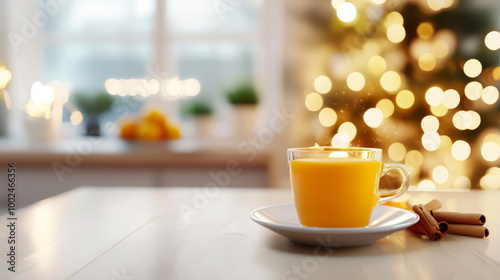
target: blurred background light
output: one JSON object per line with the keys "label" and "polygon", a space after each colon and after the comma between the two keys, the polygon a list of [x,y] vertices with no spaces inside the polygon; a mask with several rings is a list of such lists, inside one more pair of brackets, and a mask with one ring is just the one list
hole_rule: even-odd
{"label": "blurred background light", "polygon": [[335,111],[331,108],[330,108],[326,107],[328,108],[323,108],[319,113],[319,120],[322,126],[323,125],[325,127],[330,127],[334,125],[337,120],[337,115]]}
{"label": "blurred background light", "polygon": [[317,111],[322,108],[323,104],[323,100],[320,94],[319,94],[315,92],[312,92],[308,94],[305,99],[305,104],[306,108],[310,111]]}
{"label": "blurred background light", "polygon": [[327,76],[321,75],[317,77],[314,82],[314,88],[318,93],[325,94],[331,91],[332,87],[332,83],[330,79]]}
{"label": "blurred background light", "polygon": [[337,9],[337,15],[340,20],[347,23],[351,22],[356,18],[357,12],[356,8],[353,4],[348,2],[343,2],[345,3],[340,4]]}
{"label": "blurred background light", "polygon": [[399,92],[396,97],[396,103],[399,107],[403,109],[407,109],[411,107],[414,103],[415,99],[414,95],[411,91],[407,90],[403,90]]}
{"label": "blurred background light", "polygon": [[370,108],[364,113],[363,118],[366,124],[370,127],[375,128],[379,126],[382,122],[384,117],[382,111],[376,108]]}

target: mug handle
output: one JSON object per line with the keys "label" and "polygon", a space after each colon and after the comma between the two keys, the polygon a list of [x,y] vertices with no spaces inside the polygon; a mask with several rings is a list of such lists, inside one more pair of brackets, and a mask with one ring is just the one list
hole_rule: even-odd
{"label": "mug handle", "polygon": [[407,169],[404,165],[396,163],[391,163],[387,164],[384,164],[382,170],[381,177],[385,174],[390,170],[395,170],[399,172],[402,176],[402,181],[401,186],[397,189],[392,191],[386,192],[380,194],[380,198],[376,205],[378,205],[382,204],[401,195],[408,190],[410,181],[410,175]]}

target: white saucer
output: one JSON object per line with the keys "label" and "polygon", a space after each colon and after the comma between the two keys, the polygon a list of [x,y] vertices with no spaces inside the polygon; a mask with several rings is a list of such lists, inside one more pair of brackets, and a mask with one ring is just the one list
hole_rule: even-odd
{"label": "white saucer", "polygon": [[294,204],[283,204],[270,206],[257,209],[251,212],[250,216],[253,221],[297,243],[326,247],[349,247],[367,245],[375,242],[381,238],[406,228],[418,222],[419,216],[413,212],[405,210],[400,208],[387,206],[378,206],[373,210],[369,225],[361,228],[322,228],[302,226],[299,221]]}

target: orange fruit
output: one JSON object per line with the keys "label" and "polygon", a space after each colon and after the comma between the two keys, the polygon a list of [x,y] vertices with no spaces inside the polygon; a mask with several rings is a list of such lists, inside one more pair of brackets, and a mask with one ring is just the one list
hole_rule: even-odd
{"label": "orange fruit", "polygon": [[162,135],[163,133],[161,127],[160,127],[155,123],[147,121],[140,123],[137,133],[137,139],[142,140],[149,141],[153,141],[162,139]]}
{"label": "orange fruit", "polygon": [[129,140],[132,140],[136,138],[137,136],[138,128],[138,124],[134,122],[130,121],[126,121],[128,122],[123,122],[121,126],[121,138]]}
{"label": "orange fruit", "polygon": [[168,139],[178,139],[182,136],[180,134],[180,130],[179,128],[174,126],[170,126],[168,129]]}
{"label": "orange fruit", "polygon": [[152,110],[145,116],[145,120],[148,121],[156,123],[159,125],[166,127],[168,124],[166,117],[160,112],[155,110]]}

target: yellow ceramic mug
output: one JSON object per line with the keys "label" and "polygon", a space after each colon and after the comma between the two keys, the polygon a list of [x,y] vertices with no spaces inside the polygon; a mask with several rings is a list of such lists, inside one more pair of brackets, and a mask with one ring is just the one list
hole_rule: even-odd
{"label": "yellow ceramic mug", "polygon": [[[409,173],[403,165],[395,163],[383,164],[381,160],[382,150],[373,148],[345,148],[323,147],[312,147],[310,148],[296,148],[288,149],[288,157],[293,194],[298,216],[302,225],[312,227],[363,227],[368,225],[373,208],[378,205],[403,194],[409,188]],[[397,190],[381,193],[379,189],[380,178],[389,170],[395,170],[401,173],[403,179],[401,185]]]}

